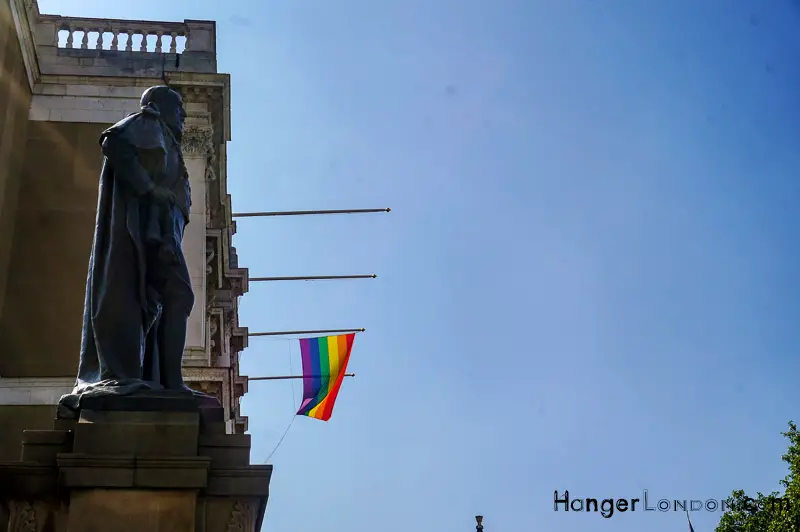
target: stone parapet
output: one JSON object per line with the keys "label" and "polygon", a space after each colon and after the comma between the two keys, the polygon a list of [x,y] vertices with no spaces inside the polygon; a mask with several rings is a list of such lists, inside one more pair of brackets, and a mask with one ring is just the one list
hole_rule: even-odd
{"label": "stone parapet", "polygon": [[163,77],[165,72],[186,72],[203,73],[216,72],[216,22],[187,20],[180,22],[164,22],[70,17],[40,14],[35,19],[35,37],[40,70],[42,75],[92,75],[130,77]]}

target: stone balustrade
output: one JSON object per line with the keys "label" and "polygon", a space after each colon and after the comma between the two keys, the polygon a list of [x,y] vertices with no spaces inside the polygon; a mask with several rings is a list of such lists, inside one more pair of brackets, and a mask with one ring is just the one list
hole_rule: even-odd
{"label": "stone balustrade", "polygon": [[215,52],[215,23],[210,21],[162,22],[110,19],[67,17],[52,15],[40,15],[39,24],[49,28],[53,43],[38,42],[39,45],[48,45],[63,49],[84,50],[107,50],[133,52],[168,53],[176,54],[188,52]]}
{"label": "stone balustrade", "polygon": [[164,53],[177,53],[185,51],[189,47],[187,26],[182,23],[159,23],[101,19],[84,19],[63,17],[57,28],[59,37],[58,48],[102,49]]}

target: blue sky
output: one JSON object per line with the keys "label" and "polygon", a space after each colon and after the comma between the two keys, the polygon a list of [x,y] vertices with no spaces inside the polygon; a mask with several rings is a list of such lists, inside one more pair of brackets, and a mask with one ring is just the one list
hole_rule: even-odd
{"label": "blue sky", "polygon": [[[485,515],[486,531],[686,531],[685,515],[639,511],[610,518],[553,511],[553,491],[567,489],[577,497],[640,497],[644,488],[655,498],[724,498],[734,489],[771,491],[784,474],[782,429],[799,414],[800,270],[797,237],[800,226],[800,98],[800,3],[795,1],[647,0],[392,0],[173,2],[142,0],[131,6],[99,0],[39,0],[43,12],[82,16],[164,20],[217,19],[219,68],[232,74],[232,129],[227,173],[236,211],[392,207],[390,215],[241,220],[235,244],[251,275],[378,273],[377,281],[255,285],[242,301],[240,320],[252,330],[367,327],[356,340],[350,366],[358,376],[345,382],[331,423],[298,418],[274,456],[275,472],[265,531],[470,532],[477,512]],[[253,382],[243,404],[253,437],[253,462],[264,462],[292,418],[300,383]],[[293,342],[253,338],[241,360],[250,376],[299,372],[299,350]],[[712,530],[720,513],[698,512],[692,516],[696,532]]]}

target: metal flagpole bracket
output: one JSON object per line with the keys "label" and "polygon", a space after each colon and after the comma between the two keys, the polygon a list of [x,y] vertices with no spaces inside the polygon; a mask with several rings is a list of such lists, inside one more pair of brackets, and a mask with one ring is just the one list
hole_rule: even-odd
{"label": "metal flagpole bracket", "polygon": [[248,333],[249,337],[277,336],[292,335],[323,334],[340,334],[365,332],[365,328],[360,328],[356,329],[338,329],[316,330],[306,330],[284,331],[258,332]]}
{"label": "metal flagpole bracket", "polygon": [[312,276],[296,276],[274,277],[251,277],[247,280],[251,282],[290,281],[306,281],[329,280],[354,279],[373,279],[377,278],[377,274],[365,274],[363,275],[334,275]]}
{"label": "metal flagpole bracket", "polygon": [[260,217],[292,216],[309,215],[336,214],[354,214],[391,212],[391,208],[384,208],[380,209],[353,209],[331,210],[288,211],[277,211],[255,212],[235,213],[231,214],[233,218]]}
{"label": "metal flagpole bracket", "polygon": [[[291,376],[276,376],[254,377],[248,377],[248,381],[255,381],[278,380],[302,379],[306,376],[302,375],[295,375]],[[345,373],[344,376],[347,377],[355,377],[355,373]],[[320,377],[322,376],[316,375],[308,376],[309,377]]]}

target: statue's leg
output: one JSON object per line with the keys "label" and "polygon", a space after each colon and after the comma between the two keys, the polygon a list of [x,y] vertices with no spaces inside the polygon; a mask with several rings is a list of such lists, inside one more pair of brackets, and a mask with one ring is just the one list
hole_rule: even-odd
{"label": "statue's leg", "polygon": [[[92,297],[87,299],[88,309],[84,326],[83,357],[90,354],[97,357],[99,373],[96,380],[114,380],[123,381],[138,380],[142,378],[141,368],[143,351],[142,309],[138,289],[139,267],[136,252],[126,227],[122,226],[114,229],[102,270],[103,275],[96,277],[87,289],[92,291]],[[79,379],[88,380],[80,375]]]}
{"label": "statue's leg", "polygon": [[188,319],[194,304],[194,296],[188,270],[183,255],[179,254],[180,260],[178,264],[160,265],[161,281],[162,311],[158,327],[159,361],[162,386],[169,389],[185,389],[182,377],[182,358],[186,340]]}

